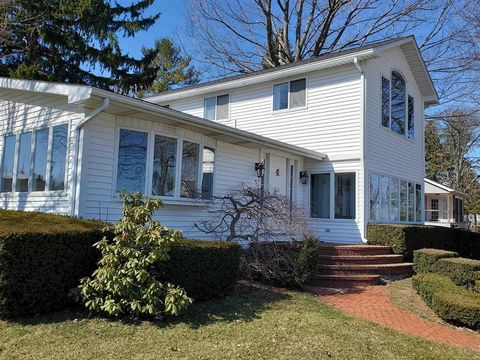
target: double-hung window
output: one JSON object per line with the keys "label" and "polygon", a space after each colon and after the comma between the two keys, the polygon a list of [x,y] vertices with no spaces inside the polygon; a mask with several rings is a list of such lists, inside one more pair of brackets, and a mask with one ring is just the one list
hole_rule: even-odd
{"label": "double-hung window", "polygon": [[4,137],[0,185],[0,192],[13,192],[46,191],[44,190],[59,191],[66,189],[65,181],[67,157],[68,139],[68,124],[55,125],[50,129],[43,129],[35,131],[25,132],[15,135],[9,135]]}
{"label": "double-hung window", "polygon": [[273,86],[273,110],[275,111],[294,108],[305,107],[306,103],[306,79],[304,78],[288,82],[280,83]]}
{"label": "double-hung window", "polygon": [[[210,198],[213,193],[213,179],[215,155],[215,149],[204,144],[165,135],[152,134],[153,146],[149,146],[149,133],[135,130],[120,129],[118,155],[116,191],[138,192],[155,196],[178,198]],[[148,167],[148,158],[153,162]],[[154,152],[150,157],[149,149]]]}
{"label": "double-hung window", "polygon": [[229,96],[227,93],[226,95],[222,95],[210,97],[204,99],[204,118],[210,120],[223,120],[229,118]]}

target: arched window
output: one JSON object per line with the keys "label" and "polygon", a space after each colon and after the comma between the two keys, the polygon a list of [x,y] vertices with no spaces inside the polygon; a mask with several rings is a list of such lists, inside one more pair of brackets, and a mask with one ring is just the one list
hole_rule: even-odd
{"label": "arched window", "polygon": [[405,81],[401,75],[397,71],[392,71],[391,78],[391,130],[401,135],[405,135],[406,104],[406,88]]}

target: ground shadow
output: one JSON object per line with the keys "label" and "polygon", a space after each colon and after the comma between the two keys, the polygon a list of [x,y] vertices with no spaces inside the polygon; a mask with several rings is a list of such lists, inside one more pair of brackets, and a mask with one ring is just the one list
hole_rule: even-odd
{"label": "ground shadow", "polygon": [[[269,287],[254,283],[240,282],[230,294],[223,298],[195,303],[186,311],[178,317],[171,317],[160,320],[148,320],[124,318],[116,319],[108,319],[108,321],[119,322],[130,325],[141,325],[147,322],[163,328],[174,326],[180,324],[186,324],[193,328],[197,328],[215,323],[224,322],[246,322],[260,318],[262,312],[266,310],[275,303],[290,298],[287,290]],[[52,324],[70,321],[79,322],[88,321],[88,319],[95,319],[85,311],[80,308],[72,307],[63,311],[42,315],[4,320],[26,326],[33,326],[39,324]]]}

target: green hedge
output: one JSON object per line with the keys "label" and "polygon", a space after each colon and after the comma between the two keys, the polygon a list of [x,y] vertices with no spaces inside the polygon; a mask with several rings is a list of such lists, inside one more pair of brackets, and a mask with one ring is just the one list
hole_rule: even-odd
{"label": "green hedge", "polygon": [[237,281],[239,274],[239,266],[241,251],[240,245],[234,243],[193,240],[183,240],[172,245],[169,253],[170,257],[169,261],[158,265],[157,271],[163,281],[168,281],[185,289],[188,296],[192,297],[196,301],[219,297],[223,296],[233,288]]}
{"label": "green hedge", "polygon": [[0,317],[8,317],[47,312],[61,309],[72,300],[68,294],[70,289],[79,285],[79,279],[93,273],[99,253],[91,246],[101,239],[103,235],[100,229],[94,230],[80,229],[54,233],[21,233],[0,235]]}
{"label": "green hedge", "polygon": [[431,248],[440,249],[457,252],[461,256],[467,258],[480,260],[480,233],[457,229],[435,226],[394,225],[385,225],[369,224],[367,228],[367,238],[369,244],[382,245],[387,245],[392,247],[394,253],[404,255],[406,259],[412,260],[414,250],[425,248]]}
{"label": "green hedge", "polygon": [[435,266],[438,260],[444,258],[453,258],[458,257],[458,253],[439,249],[421,249],[414,251],[413,257],[414,269],[416,273],[423,273],[434,272]]}
{"label": "green hedge", "polygon": [[475,329],[480,328],[480,294],[476,292],[470,291],[463,287],[455,285],[448,277],[431,273],[414,275],[413,280],[413,286],[434,311],[443,319],[450,322]]}

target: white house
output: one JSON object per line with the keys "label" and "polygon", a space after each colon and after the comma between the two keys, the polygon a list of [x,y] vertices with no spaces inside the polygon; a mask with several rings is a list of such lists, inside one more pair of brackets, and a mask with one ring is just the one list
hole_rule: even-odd
{"label": "white house", "polygon": [[[165,93],[143,101],[86,86],[0,78],[0,150],[1,154],[0,203],[3,208],[46,211],[111,221],[119,219],[121,204],[117,197],[118,190],[125,189],[162,197],[166,206],[157,214],[163,223],[182,230],[189,237],[206,238],[192,225],[207,214],[209,200],[193,200],[190,193],[222,194],[244,183],[262,185],[269,189],[276,188],[309,211],[312,228],[320,239],[333,242],[358,243],[365,239],[366,223],[423,223],[424,175],[424,108],[439,101],[413,36],[368,45],[275,68],[223,79]],[[255,164],[265,164],[265,177],[257,178]]]}
{"label": "white house", "polygon": [[425,225],[431,225],[449,227],[465,228],[464,205],[465,194],[436,182],[429,179],[425,179]]}

